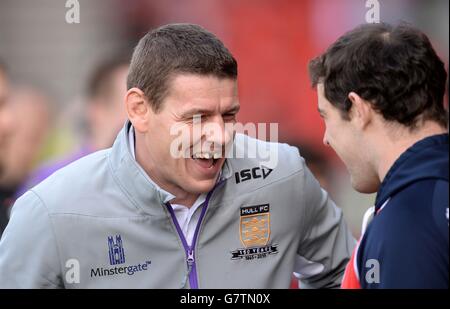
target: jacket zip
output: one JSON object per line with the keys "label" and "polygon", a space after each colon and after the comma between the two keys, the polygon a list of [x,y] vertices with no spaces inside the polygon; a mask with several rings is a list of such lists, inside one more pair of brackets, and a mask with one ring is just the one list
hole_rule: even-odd
{"label": "jacket zip", "polygon": [[208,194],[205,201],[202,205],[201,215],[200,216],[196,227],[191,246],[188,245],[185,237],[179,224],[172,207],[171,207],[170,203],[165,203],[168,209],[178,234],[182,242],[185,251],[186,257],[187,268],[189,281],[191,289],[198,289],[198,281],[196,267],[195,252],[194,252],[198,236],[199,230],[208,207],[211,196],[214,191],[223,181],[222,180],[218,182]]}

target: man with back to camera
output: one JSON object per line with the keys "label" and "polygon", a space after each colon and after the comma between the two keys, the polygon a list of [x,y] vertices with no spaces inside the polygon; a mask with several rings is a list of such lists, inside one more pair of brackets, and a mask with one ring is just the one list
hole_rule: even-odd
{"label": "man with back to camera", "polygon": [[[141,39],[134,52],[127,81],[126,107],[129,119],[111,149],[97,152],[81,159],[59,171],[23,195],[13,208],[11,220],[0,243],[0,287],[133,288],[288,288],[294,271],[304,287],[338,287],[354,244],[340,211],[313,177],[296,149],[287,145],[259,141],[226,128],[235,123],[239,105],[237,90],[237,63],[233,56],[215,36],[199,26],[188,24],[170,24],[149,32]],[[248,143],[278,154],[276,163],[268,167],[259,155],[240,158],[224,157],[227,146],[234,145],[236,152],[246,153]],[[188,156],[174,156],[172,147],[179,136],[171,133],[174,128],[183,128],[182,133],[193,133],[199,120],[202,126],[200,135],[189,135],[187,146],[180,147]],[[202,130],[209,125],[220,130]],[[33,263],[28,261],[31,252]]]}
{"label": "man with back to camera", "polygon": [[377,192],[373,219],[365,230],[346,270],[342,288],[448,288],[449,264],[448,196],[449,192],[449,171],[448,116],[443,103],[447,74],[443,63],[438,57],[426,35],[406,24],[393,27],[386,24],[371,24],[361,26],[345,34],[329,47],[325,53],[311,61],[309,67],[312,84],[317,87],[319,112],[325,123],[324,144],[331,146],[346,165],[351,177],[353,188],[362,193]]}

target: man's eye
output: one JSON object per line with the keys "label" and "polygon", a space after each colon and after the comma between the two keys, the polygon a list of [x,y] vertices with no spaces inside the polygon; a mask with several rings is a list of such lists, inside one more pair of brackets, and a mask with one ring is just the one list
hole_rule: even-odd
{"label": "man's eye", "polygon": [[191,117],[186,119],[188,123],[189,122],[197,122],[204,121],[205,117],[205,115],[204,115],[199,114],[195,115]]}
{"label": "man's eye", "polygon": [[234,120],[236,116],[237,115],[233,113],[231,114],[225,114],[223,117],[224,119],[229,120]]}

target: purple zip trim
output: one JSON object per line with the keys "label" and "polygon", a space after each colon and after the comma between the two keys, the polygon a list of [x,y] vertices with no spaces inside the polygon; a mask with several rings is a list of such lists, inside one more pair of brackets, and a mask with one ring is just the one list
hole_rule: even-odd
{"label": "purple zip trim", "polygon": [[198,280],[196,270],[195,252],[194,252],[197,239],[200,226],[206,212],[209,202],[210,194],[208,194],[203,206],[200,217],[197,224],[193,239],[192,246],[191,245],[190,250],[188,253],[192,258],[192,262],[191,267],[192,267],[189,273],[189,280],[191,288],[192,289],[198,289]]}
{"label": "purple zip trim", "polygon": [[204,203],[203,202],[204,207],[202,209],[195,231],[192,244],[191,246],[188,245],[185,237],[177,220],[173,209],[169,203],[165,203],[168,209],[175,226],[178,234],[181,240],[186,254],[186,258],[188,266],[189,277],[189,281],[191,289],[198,289],[198,281],[196,269],[195,254],[194,252],[201,224],[205,215],[209,202],[211,196],[214,191],[223,181],[221,180],[214,186],[212,190],[208,193]]}

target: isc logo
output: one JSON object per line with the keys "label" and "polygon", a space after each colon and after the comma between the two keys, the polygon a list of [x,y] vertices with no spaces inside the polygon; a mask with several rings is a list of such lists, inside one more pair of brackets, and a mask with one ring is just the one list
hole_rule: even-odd
{"label": "isc logo", "polygon": [[237,184],[251,179],[261,178],[262,177],[264,179],[274,170],[267,167],[263,166],[259,167],[255,167],[251,169],[245,169],[235,173],[235,177],[236,181]]}

